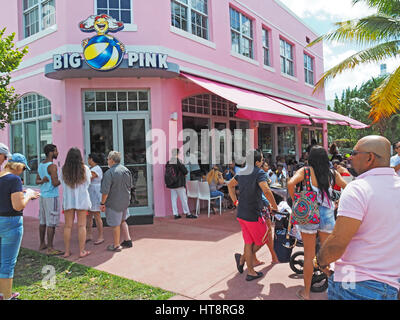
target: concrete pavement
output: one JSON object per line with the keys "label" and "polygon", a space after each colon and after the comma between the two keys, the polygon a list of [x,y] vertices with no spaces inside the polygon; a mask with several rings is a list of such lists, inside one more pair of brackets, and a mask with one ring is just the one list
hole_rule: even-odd
{"label": "concrete pavement", "polygon": [[[303,286],[302,276],[295,275],[287,263],[283,264],[271,265],[271,257],[265,245],[256,256],[266,264],[256,267],[256,270],[265,273],[262,278],[249,282],[245,281],[246,269],[242,275],[237,272],[234,257],[235,252],[241,253],[243,249],[243,242],[239,224],[236,220],[235,211],[223,211],[222,216],[212,214],[209,219],[206,213],[202,211],[198,219],[183,219],[175,220],[171,217],[161,218],[154,218],[154,225],[129,226],[134,247],[116,253],[107,251],[106,247],[112,243],[111,228],[105,227],[105,242],[97,247],[90,241],[85,248],[93,253],[84,258],[79,258],[76,223],[73,229],[71,244],[72,255],[67,259],[72,261],[120,276],[167,290],[177,294],[171,299],[232,300],[297,300],[296,291]],[[38,237],[38,220],[27,216],[24,220],[24,236],[21,246],[38,251],[39,242]],[[63,250],[63,224],[57,228],[55,240],[55,248]],[[312,300],[327,300],[327,293],[311,293]],[[94,238],[97,231],[94,227]]]}

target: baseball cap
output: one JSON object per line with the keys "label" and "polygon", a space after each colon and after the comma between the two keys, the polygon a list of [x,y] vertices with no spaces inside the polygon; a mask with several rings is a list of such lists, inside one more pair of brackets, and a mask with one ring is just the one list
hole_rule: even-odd
{"label": "baseball cap", "polygon": [[3,154],[7,156],[7,158],[11,158],[12,155],[11,154],[9,151],[8,147],[5,144],[1,143],[0,144],[0,154]]}
{"label": "baseball cap", "polygon": [[23,163],[26,167],[26,169],[31,170],[28,165],[25,156],[19,153],[14,153],[9,161],[10,162]]}

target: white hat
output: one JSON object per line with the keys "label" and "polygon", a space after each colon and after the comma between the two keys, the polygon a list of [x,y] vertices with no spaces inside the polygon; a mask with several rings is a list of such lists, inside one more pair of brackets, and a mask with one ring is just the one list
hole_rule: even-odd
{"label": "white hat", "polygon": [[12,156],[11,153],[10,153],[8,148],[5,144],[1,143],[0,144],[0,154],[4,154],[5,155],[9,158],[13,157]]}

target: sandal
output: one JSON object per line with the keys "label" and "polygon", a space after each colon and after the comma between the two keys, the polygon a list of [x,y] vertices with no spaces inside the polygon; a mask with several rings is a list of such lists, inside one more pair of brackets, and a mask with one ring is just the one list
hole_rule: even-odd
{"label": "sandal", "polygon": [[83,256],[81,253],[79,256],[79,258],[83,258],[91,254],[91,251],[84,251],[84,252]]}
{"label": "sandal", "polygon": [[66,253],[60,250],[54,249],[50,250],[52,251],[48,251],[45,253],[49,256],[56,256],[63,255]]}
{"label": "sandal", "polygon": [[115,247],[114,245],[110,245],[107,247],[107,251],[111,251],[118,252],[122,251],[122,247],[121,246]]}
{"label": "sandal", "polygon": [[96,241],[95,240],[94,245],[98,245],[102,244],[105,240],[103,239],[101,239]]}

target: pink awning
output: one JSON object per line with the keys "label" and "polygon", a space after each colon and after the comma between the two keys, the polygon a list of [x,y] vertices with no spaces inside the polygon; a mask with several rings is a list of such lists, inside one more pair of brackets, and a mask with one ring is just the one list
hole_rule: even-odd
{"label": "pink awning", "polygon": [[318,123],[327,123],[341,125],[349,125],[353,128],[357,129],[361,129],[369,127],[369,126],[362,123],[349,117],[327,110],[321,109],[298,103],[279,98],[273,97],[269,97],[272,99],[285,105],[290,107],[298,111],[304,112],[309,115],[313,122]]}
{"label": "pink awning", "polygon": [[321,109],[303,104],[243,89],[226,84],[184,73],[180,74],[205,89],[236,104],[238,110],[235,116],[239,118],[267,122],[273,122],[291,124],[297,124],[312,125],[311,118],[314,123],[326,123],[342,125],[348,125],[356,129],[368,128],[369,126],[351,118],[328,110]]}
{"label": "pink awning", "polygon": [[180,73],[185,77],[205,89],[225,99],[237,104],[238,111],[235,116],[239,118],[246,119],[269,122],[275,122],[291,124],[300,124],[311,125],[308,114],[294,109],[284,105],[270,98],[265,95],[225,84],[183,73]]}

